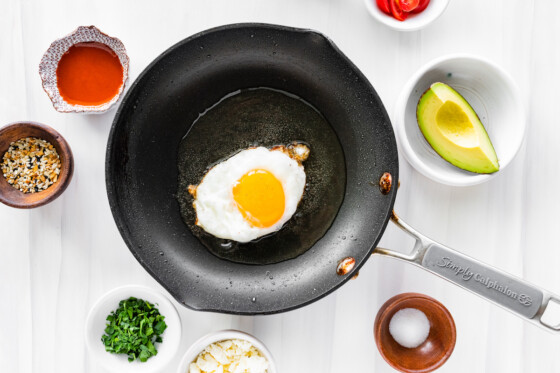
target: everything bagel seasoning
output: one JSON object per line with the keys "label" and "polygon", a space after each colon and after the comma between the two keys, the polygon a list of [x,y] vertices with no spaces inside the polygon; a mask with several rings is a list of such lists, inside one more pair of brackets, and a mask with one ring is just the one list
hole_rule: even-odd
{"label": "everything bagel seasoning", "polygon": [[57,181],[60,173],[61,163],[60,158],[54,146],[47,141],[38,138],[26,137],[11,143],[8,150],[3,156],[2,169],[3,175],[11,186],[25,193],[33,193],[45,190]]}

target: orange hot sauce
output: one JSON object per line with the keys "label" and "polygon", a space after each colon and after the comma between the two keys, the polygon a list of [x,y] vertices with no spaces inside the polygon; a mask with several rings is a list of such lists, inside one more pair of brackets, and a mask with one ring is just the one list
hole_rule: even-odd
{"label": "orange hot sauce", "polygon": [[61,97],[67,102],[74,105],[95,106],[108,102],[117,94],[123,82],[123,68],[117,55],[112,49],[102,43],[94,42],[74,44],[61,58],[58,64],[56,72],[57,78],[57,84]]}

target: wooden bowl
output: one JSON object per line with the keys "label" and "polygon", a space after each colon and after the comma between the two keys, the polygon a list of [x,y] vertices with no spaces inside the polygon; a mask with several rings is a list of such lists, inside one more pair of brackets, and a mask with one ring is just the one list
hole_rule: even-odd
{"label": "wooden bowl", "polygon": [[32,208],[44,205],[54,200],[63,193],[72,179],[73,171],[73,156],[70,148],[67,142],[57,131],[50,127],[43,124],[32,122],[16,122],[0,128],[0,159],[3,158],[11,143],[25,137],[36,137],[50,142],[56,149],[61,161],[61,168],[58,180],[45,190],[35,193],[24,193],[14,187],[7,182],[6,178],[0,175],[0,202],[12,207],[21,208]]}
{"label": "wooden bowl", "polygon": [[[443,365],[450,356],[455,346],[456,338],[456,330],[454,321],[448,310],[438,301],[428,296],[417,293],[403,293],[389,299],[380,309],[375,319],[374,330],[375,341],[382,356],[393,368],[405,373],[431,372]],[[389,324],[394,314],[398,311],[406,308],[414,308],[423,312],[427,317],[430,323],[430,331],[426,341],[416,348],[405,348],[395,341],[389,331]]]}

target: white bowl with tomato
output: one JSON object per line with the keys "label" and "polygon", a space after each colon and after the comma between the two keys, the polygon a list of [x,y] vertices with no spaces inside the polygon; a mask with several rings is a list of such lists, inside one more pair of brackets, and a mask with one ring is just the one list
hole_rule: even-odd
{"label": "white bowl with tomato", "polygon": [[445,11],[450,0],[364,0],[366,7],[372,16],[378,21],[393,29],[400,31],[413,31],[421,29],[432,23]]}

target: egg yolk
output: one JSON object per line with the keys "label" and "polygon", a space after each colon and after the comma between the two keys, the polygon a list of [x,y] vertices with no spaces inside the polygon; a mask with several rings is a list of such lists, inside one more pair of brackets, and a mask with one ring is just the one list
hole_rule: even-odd
{"label": "egg yolk", "polygon": [[285,194],[281,182],[271,173],[265,170],[257,169],[249,172],[242,176],[233,187],[233,198],[246,221],[255,227],[265,228],[274,225],[283,216],[285,208]]}

